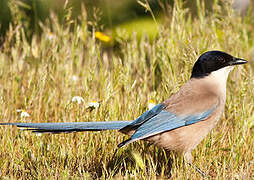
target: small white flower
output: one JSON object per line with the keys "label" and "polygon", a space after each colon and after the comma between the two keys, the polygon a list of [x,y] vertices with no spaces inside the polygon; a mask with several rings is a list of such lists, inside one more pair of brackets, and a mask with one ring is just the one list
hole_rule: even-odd
{"label": "small white flower", "polygon": [[46,37],[48,40],[52,40],[56,38],[56,36],[51,32],[49,32]]}
{"label": "small white flower", "polygon": [[148,107],[149,110],[153,108],[155,105],[156,107],[156,105],[153,100],[149,100]]}
{"label": "small white flower", "polygon": [[21,109],[17,109],[16,112],[19,112],[17,113],[21,112],[20,115],[21,118],[30,117],[30,115],[25,111]]}
{"label": "small white flower", "polygon": [[74,76],[73,74],[72,79],[75,83],[78,79],[79,78],[75,75]]}
{"label": "small white flower", "polygon": [[240,177],[237,173],[236,175],[235,173],[234,178],[238,180],[239,178],[240,180]]}
{"label": "small white flower", "polygon": [[30,116],[27,112],[23,111],[22,110],[20,117],[21,115],[21,118],[27,117],[31,117]]}
{"label": "small white flower", "polygon": [[84,99],[82,97],[78,96],[74,96],[72,99],[72,102],[77,102],[79,104],[84,103]]}
{"label": "small white flower", "polygon": [[[42,133],[35,133],[36,136],[41,137],[42,135]],[[44,144],[39,144],[42,146]]]}
{"label": "small white flower", "polygon": [[91,108],[97,108],[101,105],[96,101],[91,101],[93,102],[88,103],[88,106]]}

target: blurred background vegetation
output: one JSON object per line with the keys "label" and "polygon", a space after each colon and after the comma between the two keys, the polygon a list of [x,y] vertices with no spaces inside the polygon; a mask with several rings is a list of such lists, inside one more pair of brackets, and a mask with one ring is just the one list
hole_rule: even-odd
{"label": "blurred background vegetation", "polygon": [[[89,21],[91,26],[89,28],[96,26],[96,30],[100,30],[107,29],[110,33],[114,32],[117,28],[124,29],[129,33],[131,33],[135,30],[138,34],[138,36],[144,33],[147,33],[149,37],[153,37],[157,34],[156,23],[152,18],[145,6],[147,2],[158,22],[165,21],[165,17],[170,14],[170,7],[174,5],[174,0],[149,0],[145,1],[133,0],[123,0],[119,1],[115,0],[56,0],[1,0],[0,5],[1,9],[0,14],[0,36],[3,41],[6,32],[9,28],[10,23],[13,24],[21,23],[25,31],[27,38],[30,39],[33,33],[40,34],[41,32],[41,28],[40,23],[44,24],[47,23],[52,26],[52,16],[57,17],[60,24],[64,24],[65,20],[69,20],[71,19],[79,23],[79,16],[82,15]],[[251,7],[253,3],[248,0],[234,0],[235,5],[233,5],[235,9],[239,8],[242,13],[246,14],[247,12],[246,6]],[[198,11],[197,6],[198,1],[182,0],[185,7],[192,13],[188,14],[195,17]],[[205,0],[204,2],[206,10],[210,12],[213,1]]]}

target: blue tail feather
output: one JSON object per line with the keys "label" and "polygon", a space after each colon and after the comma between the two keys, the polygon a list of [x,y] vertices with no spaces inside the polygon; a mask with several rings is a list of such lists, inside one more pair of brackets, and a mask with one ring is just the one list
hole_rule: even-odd
{"label": "blue tail feather", "polygon": [[92,131],[111,130],[117,130],[122,128],[130,124],[132,122],[130,121],[110,121],[108,122],[77,122],[57,123],[0,123],[0,125],[11,125],[26,129],[27,130],[31,130],[32,132],[47,133],[54,133],[71,132],[88,131]]}

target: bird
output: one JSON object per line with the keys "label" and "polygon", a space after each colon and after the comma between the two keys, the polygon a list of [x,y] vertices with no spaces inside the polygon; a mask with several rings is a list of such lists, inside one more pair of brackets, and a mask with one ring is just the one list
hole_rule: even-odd
{"label": "bird", "polygon": [[190,78],[180,89],[168,99],[156,105],[156,106],[140,115],[139,117],[132,121],[118,121],[84,122],[49,123],[18,123],[14,122],[0,123],[0,125],[11,125],[26,129],[38,133],[57,133],[87,131],[117,130],[129,136],[129,138],[118,145],[118,149],[138,140],[143,140],[151,142],[156,145],[163,148],[168,151],[175,151],[183,154],[184,159],[188,164],[192,164],[193,158],[191,153],[196,147],[216,125],[220,118],[224,110],[226,95],[226,84],[229,72],[233,70],[234,66],[249,62],[240,58],[234,57],[228,53],[216,50],[204,52],[198,59],[193,66]]}

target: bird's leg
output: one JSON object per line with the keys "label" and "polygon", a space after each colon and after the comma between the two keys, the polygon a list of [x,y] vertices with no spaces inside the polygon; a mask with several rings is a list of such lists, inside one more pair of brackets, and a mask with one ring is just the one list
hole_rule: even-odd
{"label": "bird's leg", "polygon": [[115,159],[115,156],[117,152],[118,148],[114,150],[114,154],[113,155],[112,160]]}
{"label": "bird's leg", "polygon": [[191,163],[189,163],[187,164],[191,166],[191,167],[195,168],[196,171],[203,177],[208,177],[208,175],[199,168]]}
{"label": "bird's leg", "polygon": [[192,152],[188,152],[184,153],[184,161],[193,168],[203,177],[208,177],[208,175],[199,168],[196,166],[192,164],[192,158],[193,160],[191,153]]}
{"label": "bird's leg", "polygon": [[[119,148],[115,149],[113,155],[111,159],[110,157],[110,161],[109,159],[107,166],[107,170],[110,172],[114,172],[111,170],[114,170],[115,158],[116,155],[118,151],[117,152],[118,149]],[[106,175],[106,180],[108,177],[107,178],[108,174],[106,174]]]}

